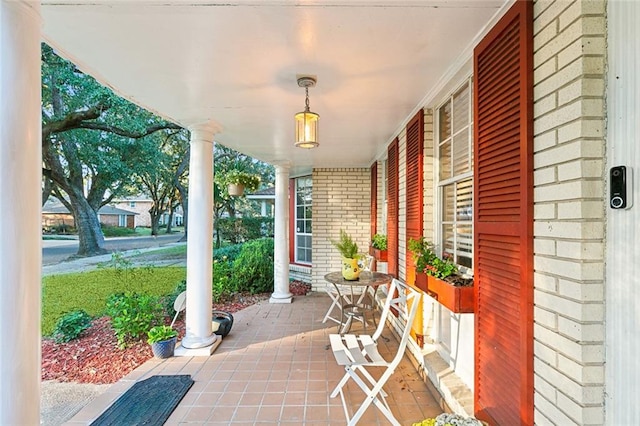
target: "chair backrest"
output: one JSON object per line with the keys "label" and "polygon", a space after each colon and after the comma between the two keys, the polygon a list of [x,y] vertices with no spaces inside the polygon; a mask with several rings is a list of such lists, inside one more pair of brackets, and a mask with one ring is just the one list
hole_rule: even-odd
{"label": "chair backrest", "polygon": [[406,318],[406,323],[404,326],[396,357],[398,360],[403,356],[414,320],[416,316],[422,294],[399,280],[394,278],[389,288],[386,300],[381,315],[380,321],[376,330],[372,337],[375,341],[379,338],[385,326],[386,321],[390,313],[394,311],[398,313],[398,315]]}

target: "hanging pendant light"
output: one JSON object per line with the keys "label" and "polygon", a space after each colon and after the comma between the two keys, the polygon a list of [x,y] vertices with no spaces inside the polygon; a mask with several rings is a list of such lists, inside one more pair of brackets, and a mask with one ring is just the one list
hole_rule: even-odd
{"label": "hanging pendant light", "polygon": [[319,115],[309,110],[309,104],[308,87],[315,87],[316,81],[315,77],[306,76],[298,78],[298,85],[305,88],[306,97],[305,102],[305,110],[296,114],[295,117],[295,146],[297,147],[309,149],[317,147],[319,145],[318,140],[318,129]]}

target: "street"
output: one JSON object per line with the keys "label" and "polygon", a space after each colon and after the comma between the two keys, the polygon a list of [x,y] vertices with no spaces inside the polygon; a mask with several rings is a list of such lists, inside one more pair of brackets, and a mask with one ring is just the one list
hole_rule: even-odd
{"label": "street", "polygon": [[[183,236],[183,232],[169,235],[162,235],[155,237],[150,236],[142,237],[130,237],[110,238],[105,240],[105,249],[111,252],[140,249],[154,247],[159,247],[168,244],[178,242]],[[78,242],[76,238],[72,240],[43,240],[42,259],[42,265],[48,265],[58,263],[77,253],[78,247]]]}

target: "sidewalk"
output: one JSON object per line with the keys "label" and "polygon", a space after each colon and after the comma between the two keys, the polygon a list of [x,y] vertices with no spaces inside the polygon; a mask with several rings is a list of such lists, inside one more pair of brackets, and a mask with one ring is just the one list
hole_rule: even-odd
{"label": "sidewalk", "polygon": [[[97,269],[98,265],[112,260],[112,253],[102,255],[82,258],[78,258],[73,260],[61,262],[56,264],[42,266],[42,276],[88,271]],[[160,250],[178,245],[183,245],[187,243],[172,243],[161,246],[143,249],[139,249],[124,251],[121,253],[126,257],[136,255],[142,253],[146,253]],[[179,260],[169,260],[170,261],[139,262],[139,264],[146,264],[152,263],[158,266],[185,266],[187,262]],[[134,260],[134,264],[138,264]]]}

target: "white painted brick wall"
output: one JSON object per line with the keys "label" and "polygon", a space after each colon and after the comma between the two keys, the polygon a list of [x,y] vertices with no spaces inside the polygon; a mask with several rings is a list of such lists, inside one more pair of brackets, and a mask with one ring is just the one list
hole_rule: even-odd
{"label": "white painted brick wall", "polygon": [[337,240],[341,229],[345,230],[357,243],[361,252],[368,251],[370,236],[370,187],[371,181],[369,168],[326,168],[324,169],[314,169],[312,173],[313,185],[313,253],[312,286],[313,290],[321,290],[328,285],[323,277],[329,272],[340,270],[341,266],[340,256],[330,240]]}
{"label": "white painted brick wall", "polygon": [[534,3],[534,194],[535,206],[534,245],[535,291],[534,328],[535,420],[537,424],[569,425],[574,424],[598,424],[604,422],[604,242],[604,105],[606,45],[605,34],[605,2],[597,0],[579,1],[539,0]]}
{"label": "white painted brick wall", "polygon": [[534,200],[534,259],[535,277],[534,341],[535,423],[543,425],[601,424],[604,420],[604,286],[604,151],[604,103],[606,50],[605,27],[605,2],[598,0],[537,0],[534,4]]}

